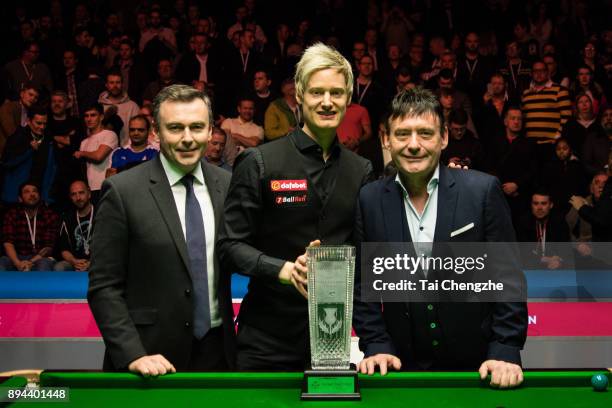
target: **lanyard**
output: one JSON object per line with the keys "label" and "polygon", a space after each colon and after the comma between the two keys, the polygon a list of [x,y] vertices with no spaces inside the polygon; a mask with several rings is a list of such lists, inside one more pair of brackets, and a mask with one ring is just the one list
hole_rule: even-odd
{"label": "lanyard", "polygon": [[517,71],[515,76],[515,74],[513,69],[513,65],[514,64],[510,63],[509,64],[510,71],[512,78],[513,83],[516,89],[517,85],[517,78],[520,73],[520,72],[522,65],[522,59],[521,62],[519,62]]}
{"label": "lanyard", "polygon": [[36,251],[36,237],[37,229],[36,231],[37,225],[37,210],[34,216],[34,221],[33,228],[30,219],[26,211],[24,209],[24,213],[26,217],[31,242],[33,250]]}
{"label": "lanyard", "polygon": [[536,221],[536,230],[538,242],[540,244],[542,251],[541,255],[545,257],[546,243],[546,222],[540,222]]}
{"label": "lanyard", "polygon": [[371,81],[368,81],[368,82],[365,86],[361,92],[360,87],[360,85],[358,81],[357,84],[357,94],[359,99],[358,100],[358,104],[362,105],[361,104],[361,103],[368,89],[371,84]]}
{"label": "lanyard", "polygon": [[478,63],[478,59],[475,60],[473,64],[474,65],[470,65],[469,60],[466,58],[465,62],[469,73],[469,77],[470,81],[472,81],[474,72]]}
{"label": "lanyard", "polygon": [[25,63],[22,60],[21,63],[28,79],[29,80],[31,81],[33,78],[33,70],[31,73],[30,71],[27,67]]}
{"label": "lanyard", "polygon": [[89,246],[91,231],[93,217],[94,211],[94,207],[92,204],[91,207],[88,226],[87,227],[87,233],[86,237],[82,230],[78,210],[76,212],[76,220],[79,231],[81,235],[84,239],[83,238],[83,243],[84,251],[86,255],[89,255]]}
{"label": "lanyard", "polygon": [[248,61],[249,59],[250,51],[247,51],[246,56],[246,57],[240,52],[243,68],[243,73],[246,73],[247,69]]}

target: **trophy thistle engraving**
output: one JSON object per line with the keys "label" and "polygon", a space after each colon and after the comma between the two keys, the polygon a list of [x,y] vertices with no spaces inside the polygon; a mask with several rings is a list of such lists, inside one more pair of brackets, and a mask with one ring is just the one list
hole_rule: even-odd
{"label": "trophy thistle engraving", "polygon": [[348,246],[322,246],[307,248],[308,264],[308,290],[311,357],[312,368],[316,370],[345,370],[350,368],[350,333],[352,319],[353,287],[355,256],[355,248]]}

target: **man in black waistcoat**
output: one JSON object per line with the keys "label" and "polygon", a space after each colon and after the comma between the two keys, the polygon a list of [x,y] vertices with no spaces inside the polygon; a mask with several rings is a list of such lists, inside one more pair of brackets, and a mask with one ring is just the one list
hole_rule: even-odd
{"label": "man in black waistcoat", "polygon": [[218,244],[219,254],[224,269],[251,277],[248,290],[243,300],[238,318],[237,369],[251,371],[303,370],[310,361],[306,288],[305,246],[318,243],[334,245],[347,243],[353,234],[354,206],[359,190],[371,177],[372,169],[370,162],[345,149],[337,140],[336,129],[343,117],[352,93],[353,78],[350,63],[336,51],[321,43],[307,49],[297,66],[295,77],[297,99],[303,110],[304,126],[275,141],[247,150],[237,159],[225,206],[224,221]]}
{"label": "man in black waistcoat", "polygon": [[[417,88],[397,95],[393,100],[383,140],[398,170],[398,174],[369,184],[361,190],[356,210],[355,243],[368,242],[403,242],[426,243],[449,242],[511,242],[516,240],[509,211],[498,180],[494,177],[474,170],[451,169],[439,164],[441,152],[448,144],[448,131],[444,126],[440,104],[430,91]],[[520,351],[526,339],[527,325],[527,311],[525,302],[478,303],[474,302],[433,303],[401,302],[365,302],[361,294],[360,273],[356,271],[355,280],[354,327],[366,357],[359,366],[362,373],[373,374],[377,366],[384,375],[389,367],[396,369],[459,370],[478,370],[483,380],[490,372],[492,385],[502,387],[516,386],[522,382]],[[509,272],[520,281],[520,268],[516,262],[510,261]],[[439,245],[430,250],[421,249],[429,257],[439,255]],[[436,270],[427,272],[435,277]]]}

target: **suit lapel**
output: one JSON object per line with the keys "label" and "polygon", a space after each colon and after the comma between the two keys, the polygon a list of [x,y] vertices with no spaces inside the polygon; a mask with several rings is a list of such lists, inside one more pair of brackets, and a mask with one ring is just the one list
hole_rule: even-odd
{"label": "suit lapel", "polygon": [[221,216],[223,212],[224,200],[223,192],[222,192],[218,178],[211,169],[212,165],[202,160],[202,169],[205,181],[211,200],[214,212],[215,222],[215,231],[219,231]]}
{"label": "suit lapel", "polygon": [[438,203],[436,225],[434,236],[434,242],[448,242],[450,239],[450,234],[454,227],[454,221],[457,202],[458,193],[452,173],[446,166],[440,166],[440,178],[438,188]]}
{"label": "suit lapel", "polygon": [[386,234],[386,238],[388,242],[413,242],[408,228],[404,207],[402,192],[400,188],[392,177],[387,180],[382,199],[382,208]]}
{"label": "suit lapel", "polygon": [[182,260],[188,271],[190,268],[190,263],[187,248],[178,213],[170,185],[163,168],[160,158],[158,156],[151,167],[150,182],[150,190],[152,195],[159,210],[161,218],[163,219],[169,231]]}
{"label": "suit lapel", "polygon": [[[219,229],[221,228],[221,221],[224,210],[224,205],[225,197],[222,190],[220,181],[218,177],[212,169],[213,165],[208,163],[204,159],[201,162],[205,181],[213,207],[215,223],[215,234],[214,241],[216,245],[217,237],[219,233]],[[215,275],[215,286],[219,289],[220,275],[220,268],[216,254],[216,246],[215,249],[214,267],[217,272]]]}

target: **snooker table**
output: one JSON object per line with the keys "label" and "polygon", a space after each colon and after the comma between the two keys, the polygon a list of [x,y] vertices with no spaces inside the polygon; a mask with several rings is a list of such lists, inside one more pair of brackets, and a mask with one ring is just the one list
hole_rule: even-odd
{"label": "snooker table", "polygon": [[[612,390],[595,392],[590,383],[592,374],[606,373],[606,369],[595,371],[526,371],[523,385],[517,389],[507,390],[491,389],[486,382],[481,382],[477,372],[393,372],[383,377],[378,374],[370,377],[360,375],[361,401],[316,401],[300,402],[300,395],[303,373],[178,373],[156,378],[143,378],[132,373],[70,372],[45,371],[40,374],[40,387],[69,387],[70,404],[31,402],[21,402],[10,405],[17,407],[65,406],[84,407],[169,407],[173,408],[198,406],[205,407],[284,407],[301,406],[324,407],[495,407],[587,407],[591,408],[612,407]],[[27,382],[21,377],[12,377],[0,385],[0,387],[21,387]],[[608,379],[612,379],[611,373],[607,372]]]}

